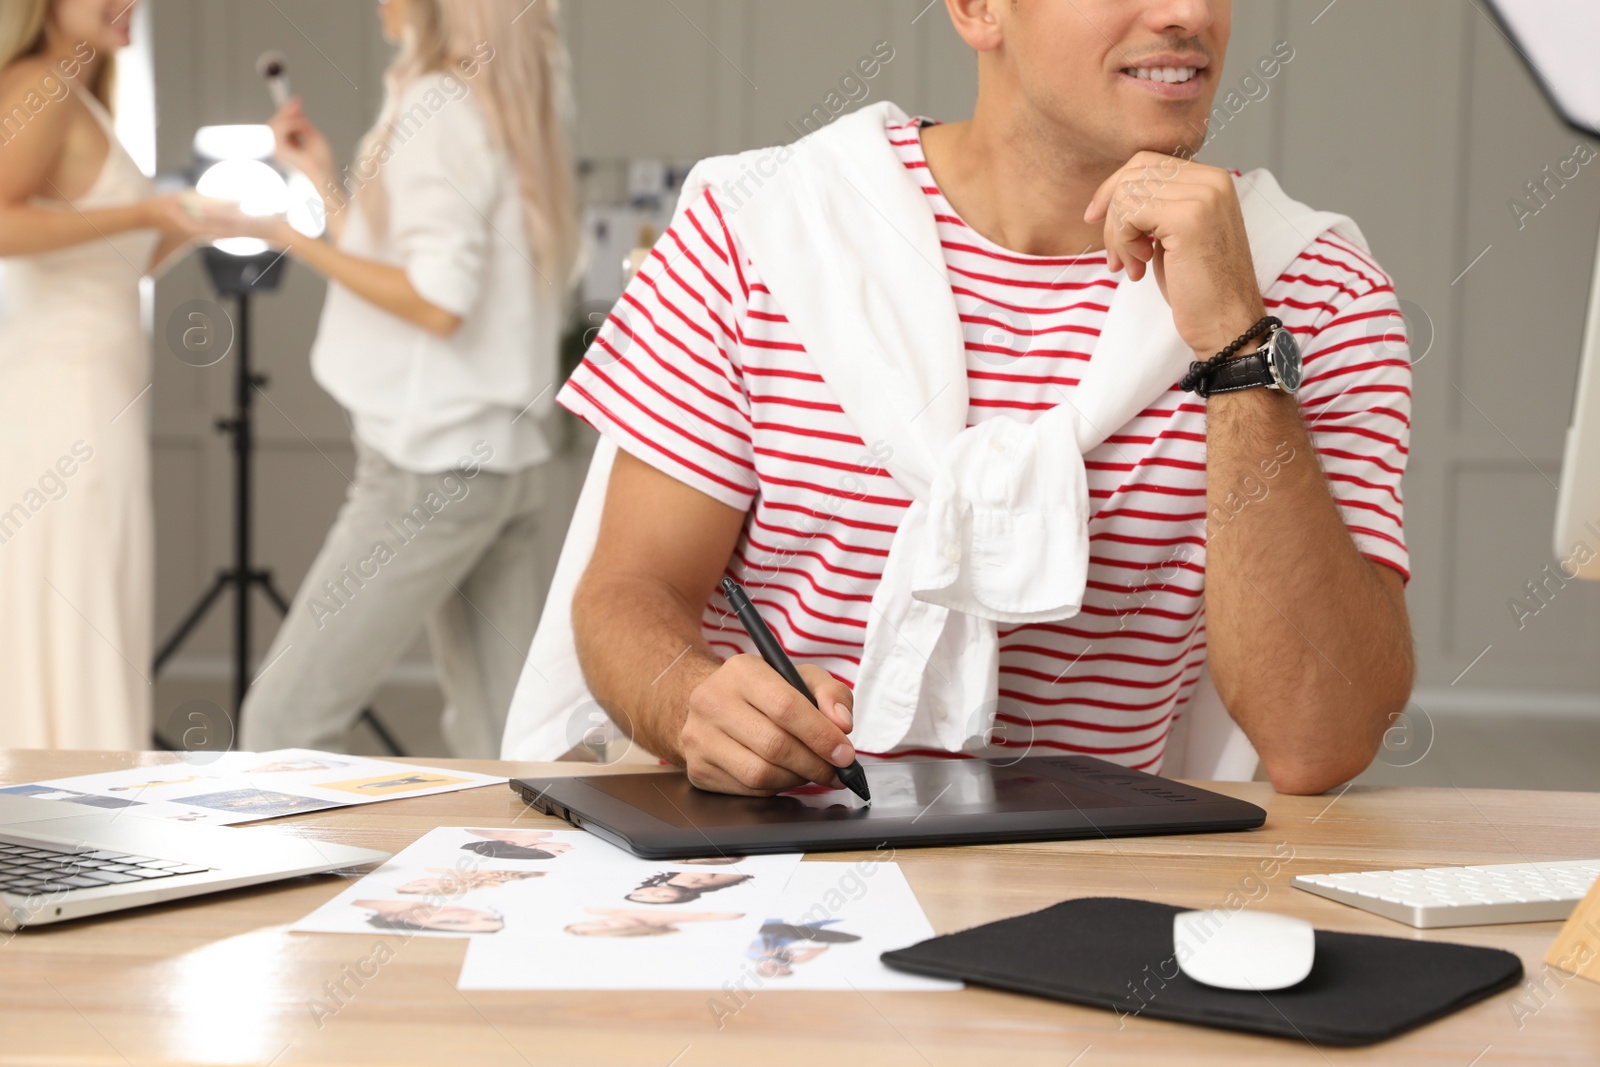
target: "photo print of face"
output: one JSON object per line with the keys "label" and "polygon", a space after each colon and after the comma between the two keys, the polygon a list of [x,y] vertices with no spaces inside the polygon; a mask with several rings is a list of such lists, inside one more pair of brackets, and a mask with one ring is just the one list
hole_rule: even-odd
{"label": "photo print of face", "polygon": [[519,881],[542,878],[546,873],[541,871],[485,870],[458,870],[447,868],[429,867],[427,871],[436,876],[416,879],[398,887],[397,892],[409,895],[423,895],[439,897],[456,897],[473,890],[491,888]]}
{"label": "photo print of face", "polygon": [[596,937],[631,937],[662,936],[680,932],[677,923],[732,921],[743,917],[742,913],[676,911],[651,911],[643,909],[589,907],[586,912],[598,917],[565,926],[566,932],[579,936]]}
{"label": "photo print of face", "polygon": [[689,903],[699,899],[702,895],[752,880],[753,876],[733,873],[661,872],[649,877],[624,898],[630,901],[657,905]]}
{"label": "photo print of face", "polygon": [[570,850],[572,844],[551,840],[551,831],[533,830],[502,830],[470,829],[469,833],[484,840],[465,843],[460,848],[489,858],[521,860],[550,860]]}
{"label": "photo print of face", "polygon": [[419,901],[373,900],[358,900],[353,902],[355,907],[366,909],[372,912],[367,921],[370,926],[380,930],[415,931],[430,931],[448,933],[498,933],[504,926],[504,918],[496,911],[449,905],[440,905]]}
{"label": "photo print of face", "polygon": [[742,855],[707,857],[678,860],[674,862],[680,865],[699,865],[712,866],[735,865],[746,858]]}

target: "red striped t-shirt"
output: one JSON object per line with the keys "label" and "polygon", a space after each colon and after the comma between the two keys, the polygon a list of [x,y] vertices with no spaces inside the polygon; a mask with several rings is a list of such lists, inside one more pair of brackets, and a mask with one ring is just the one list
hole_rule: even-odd
{"label": "red striped t-shirt", "polygon": [[[884,445],[862,440],[728,224],[724,205],[713,190],[682,210],[625,293],[558,399],[625,451],[748,516],[727,572],[745,584],[788,654],[855,684],[869,612],[895,530],[912,499],[882,466]],[[971,710],[976,734],[994,713],[987,753],[1026,747],[1089,754],[1158,773],[1167,737],[1206,660],[1204,585],[1207,527],[1204,402],[1174,387],[1085,456],[1092,516],[1087,590],[1080,615],[1057,623],[1000,628],[999,705]],[[1363,554],[1408,576],[1400,485],[1408,451],[1411,371],[1402,318],[1391,281],[1371,256],[1335,234],[1317,238],[1264,295],[1266,306],[1295,333],[1304,351],[1305,379],[1299,397],[1317,457],[1279,453],[1256,482],[1238,487],[1239,506],[1267,491],[1283,463],[1320,461],[1352,537]],[[964,224],[933,182],[914,122],[886,129],[904,165],[917,176],[935,216],[965,336],[970,425],[1000,416],[1026,421],[1072,398],[1122,276],[1108,272],[1104,253],[1047,258],[1008,252]],[[711,646],[727,654],[755,651],[717,591],[703,609],[702,629]],[[1226,513],[1212,515],[1212,533],[1230,521]]]}

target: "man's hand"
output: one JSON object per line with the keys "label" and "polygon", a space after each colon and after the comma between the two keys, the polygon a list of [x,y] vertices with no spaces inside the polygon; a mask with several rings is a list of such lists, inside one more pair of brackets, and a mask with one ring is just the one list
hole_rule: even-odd
{"label": "man's hand", "polygon": [[727,660],[690,693],[688,714],[679,735],[679,745],[691,783],[704,790],[745,795],[766,795],[811,782],[842,789],[836,770],[854,761],[856,752],[845,735],[852,728],[853,698],[850,689],[821,668],[802,664],[798,668],[818,702],[815,707],[757,656],[745,654]]}
{"label": "man's hand", "polygon": [[1173,313],[1175,327],[1199,359],[1210,358],[1265,315],[1234,182],[1227,171],[1147,150],[1137,154],[1100,186],[1085,213],[1085,222],[1104,221],[1104,240],[1111,271],[1126,269],[1130,280],[1140,280],[1148,263]]}

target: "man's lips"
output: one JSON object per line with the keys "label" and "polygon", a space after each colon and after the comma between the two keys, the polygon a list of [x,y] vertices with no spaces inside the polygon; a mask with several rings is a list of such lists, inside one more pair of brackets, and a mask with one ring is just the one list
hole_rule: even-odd
{"label": "man's lips", "polygon": [[[1207,72],[1204,68],[1193,71],[1193,75],[1182,81],[1163,81],[1130,73],[1128,69],[1121,70],[1117,74],[1118,79],[1162,99],[1173,100],[1191,100],[1199,98],[1203,82]],[[1161,70],[1166,68],[1155,68]]]}

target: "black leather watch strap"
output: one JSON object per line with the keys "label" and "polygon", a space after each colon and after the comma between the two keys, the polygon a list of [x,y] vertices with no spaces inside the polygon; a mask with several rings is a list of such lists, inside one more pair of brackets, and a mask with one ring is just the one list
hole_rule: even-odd
{"label": "black leather watch strap", "polygon": [[1209,384],[1209,395],[1261,387],[1273,384],[1274,380],[1267,359],[1267,350],[1263,348],[1254,353],[1227,361],[1219,365],[1212,373]]}
{"label": "black leather watch strap", "polygon": [[[1213,379],[1219,368],[1238,361],[1234,355],[1249,342],[1282,327],[1281,319],[1268,315],[1257,321],[1252,327],[1221,351],[1207,360],[1191,362],[1188,372],[1179,383],[1179,389],[1195,393],[1203,398],[1217,391]],[[1266,381],[1241,384],[1236,379],[1232,385],[1233,389],[1247,388],[1271,381],[1269,369]],[[1264,354],[1261,358],[1263,370],[1267,368]]]}

